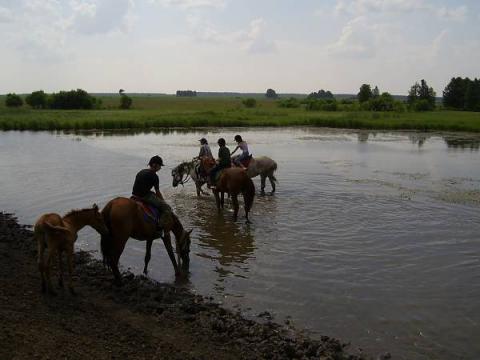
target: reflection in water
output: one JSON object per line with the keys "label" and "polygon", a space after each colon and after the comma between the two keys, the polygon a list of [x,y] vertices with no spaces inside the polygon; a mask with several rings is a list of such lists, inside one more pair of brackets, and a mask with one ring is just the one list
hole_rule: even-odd
{"label": "reflection in water", "polygon": [[445,136],[444,139],[445,142],[449,148],[458,149],[463,149],[475,151],[478,151],[480,147],[480,138],[476,137],[466,138],[453,137]]}
{"label": "reflection in water", "polygon": [[429,135],[425,133],[415,133],[417,132],[408,134],[408,137],[412,144],[417,144],[420,149],[424,144],[425,144],[426,140],[430,138],[430,135]]}

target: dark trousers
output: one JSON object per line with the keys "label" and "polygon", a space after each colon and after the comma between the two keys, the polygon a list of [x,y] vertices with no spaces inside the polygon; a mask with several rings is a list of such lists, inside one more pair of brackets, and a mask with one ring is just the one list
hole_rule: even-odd
{"label": "dark trousers", "polygon": [[215,183],[215,179],[216,175],[219,171],[223,169],[228,168],[231,166],[229,165],[225,165],[217,164],[211,169],[210,174],[210,178],[211,184],[213,184]]}

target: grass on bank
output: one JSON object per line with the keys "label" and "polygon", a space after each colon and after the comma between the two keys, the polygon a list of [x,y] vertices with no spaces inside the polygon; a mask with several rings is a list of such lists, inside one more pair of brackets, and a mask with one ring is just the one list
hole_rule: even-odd
{"label": "grass on bank", "polygon": [[0,130],[76,130],[99,129],[146,129],[154,127],[227,127],[250,126],[315,126],[341,128],[397,130],[406,129],[427,131],[432,130],[467,131],[480,132],[480,113],[455,111],[413,112],[398,113],[394,112],[344,111],[329,112],[323,111],[308,111],[303,108],[279,108],[276,101],[259,99],[257,108],[247,109],[241,104],[242,98],[213,98],[209,97],[187,98],[179,98],[172,96],[133,96],[133,108],[129,110],[118,110],[119,96],[101,96],[105,110],[34,110],[25,105],[17,109],[5,108],[3,97],[0,97]]}

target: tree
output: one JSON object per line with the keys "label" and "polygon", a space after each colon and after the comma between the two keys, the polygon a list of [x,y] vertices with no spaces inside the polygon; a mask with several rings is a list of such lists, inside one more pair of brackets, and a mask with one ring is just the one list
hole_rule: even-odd
{"label": "tree", "polygon": [[256,99],[252,98],[248,98],[243,100],[242,101],[243,105],[248,108],[252,108],[256,107],[257,103]]}
{"label": "tree", "polygon": [[274,99],[278,98],[278,96],[276,92],[275,91],[275,90],[269,88],[269,90],[268,88],[265,95],[267,98]]}
{"label": "tree", "polygon": [[133,102],[132,98],[124,94],[122,94],[120,100],[120,108],[123,109],[130,109],[131,106]]}
{"label": "tree", "polygon": [[125,91],[124,89],[119,89],[119,91],[118,91],[120,95],[123,95]]}
{"label": "tree", "polygon": [[97,99],[88,94],[85,90],[77,89],[78,90],[62,91],[52,94],[48,99],[48,107],[55,109],[91,109],[95,107],[98,103]]}
{"label": "tree", "polygon": [[326,91],[322,89],[317,92],[313,92],[308,95],[307,99],[334,99],[334,98],[333,94],[329,91]]}
{"label": "tree", "polygon": [[363,103],[369,100],[373,97],[373,92],[372,94],[371,86],[368,84],[363,84],[360,88],[360,90],[357,96],[358,99],[360,103]]}
{"label": "tree", "polygon": [[19,107],[23,105],[23,101],[21,97],[18,95],[14,93],[10,93],[6,95],[5,104],[8,107]]}
{"label": "tree", "polygon": [[473,80],[469,80],[466,91],[465,96],[465,109],[469,111],[480,111],[480,79],[477,79]]}
{"label": "tree", "polygon": [[468,85],[472,81],[468,78],[464,79],[460,77],[452,78],[448,85],[445,88],[443,92],[443,105],[448,108],[458,109],[459,110],[463,110],[465,106],[465,97]]}
{"label": "tree", "polygon": [[196,91],[188,90],[177,90],[176,92],[176,96],[179,97],[193,97],[197,96],[197,92]]}
{"label": "tree", "polygon": [[[426,81],[422,79],[420,84],[417,82],[412,86],[409,92],[407,101],[410,107],[414,109],[420,108],[425,111],[428,103],[428,110],[433,110],[435,107],[435,103],[436,99],[435,98],[436,94],[432,87],[429,87]],[[422,101],[422,105],[418,107],[414,104],[419,101]]]}
{"label": "tree", "polygon": [[380,96],[380,92],[378,86],[375,86],[375,87],[372,93],[372,97],[375,98],[379,97]]}
{"label": "tree", "polygon": [[35,91],[26,97],[25,102],[33,108],[38,109],[43,109],[47,108],[48,102],[48,97],[43,90],[38,90],[40,91]]}

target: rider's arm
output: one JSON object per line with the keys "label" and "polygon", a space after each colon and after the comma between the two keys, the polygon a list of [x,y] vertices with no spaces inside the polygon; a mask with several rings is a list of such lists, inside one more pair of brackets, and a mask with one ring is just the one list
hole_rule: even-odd
{"label": "rider's arm", "polygon": [[158,188],[155,189],[156,196],[160,198],[162,200],[164,200],[163,196],[160,192]]}
{"label": "rider's arm", "polygon": [[159,185],[159,179],[157,175],[155,173],[154,187],[156,196],[160,198],[161,200],[165,200],[164,199],[161,193],[160,194]]}
{"label": "rider's arm", "polygon": [[238,145],[231,153],[230,155],[232,155],[240,148]]}

